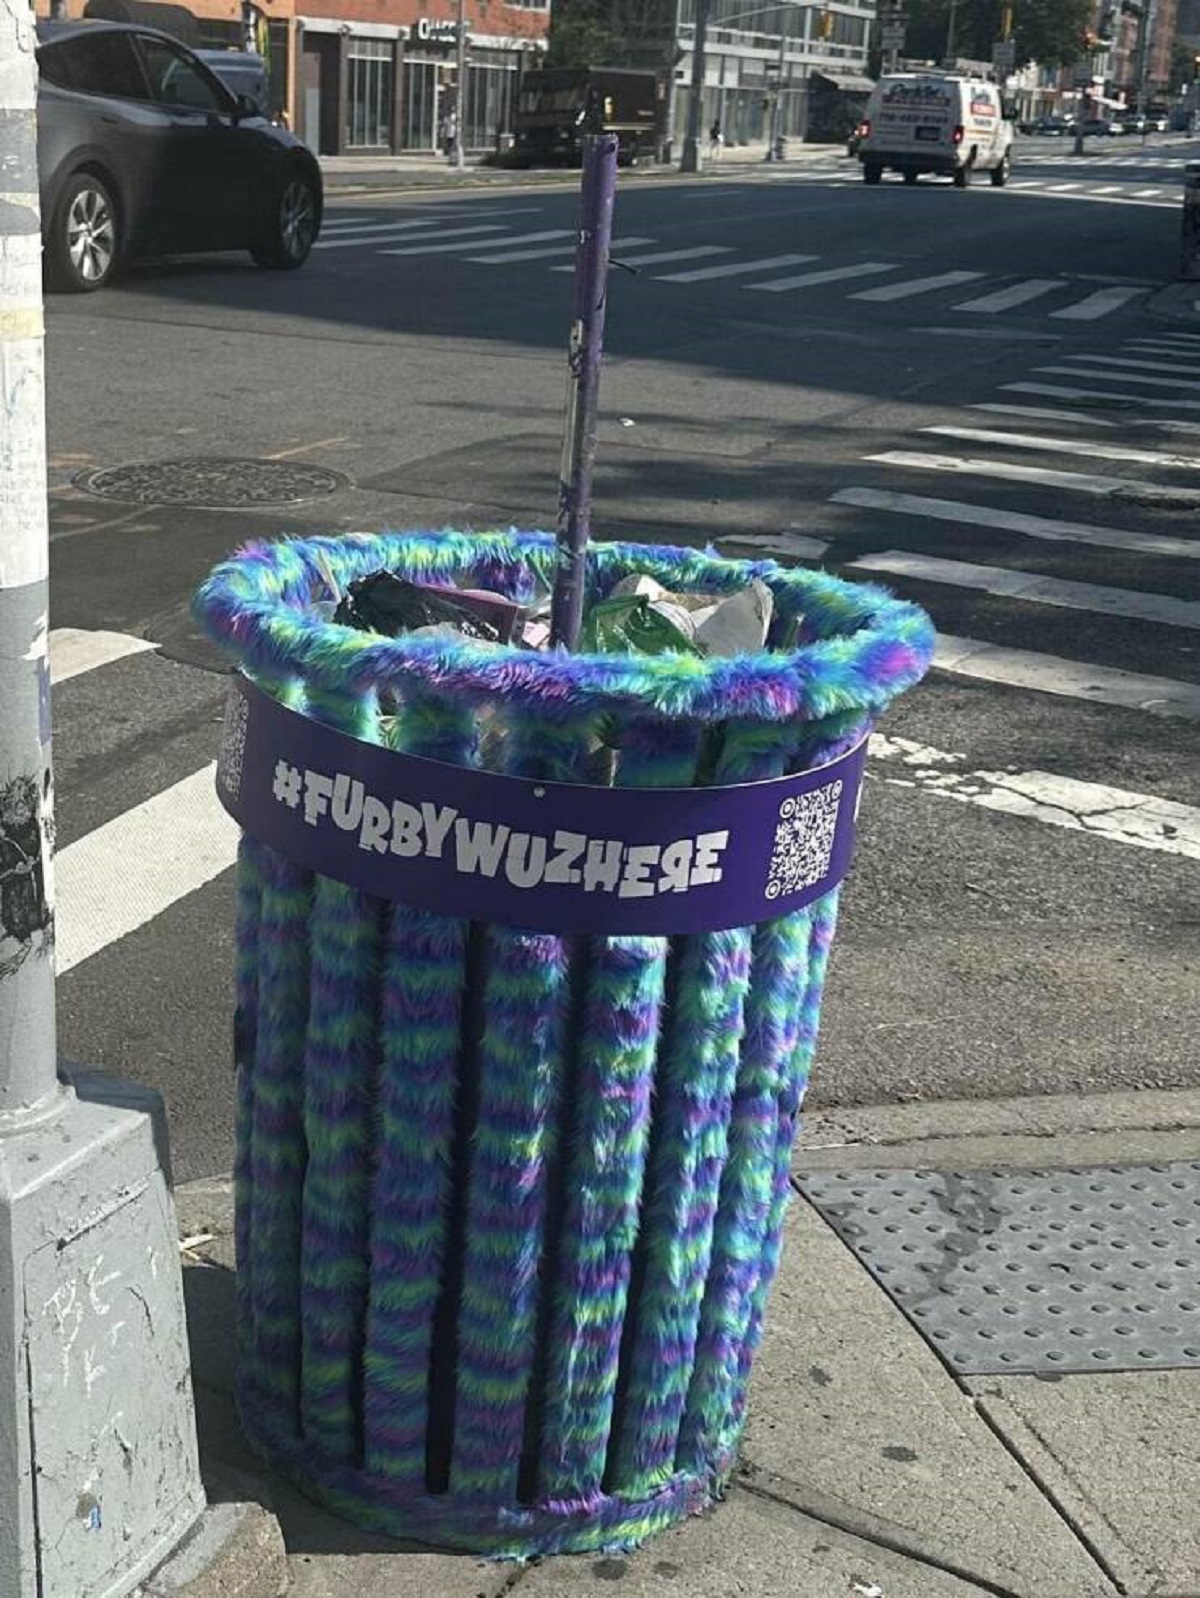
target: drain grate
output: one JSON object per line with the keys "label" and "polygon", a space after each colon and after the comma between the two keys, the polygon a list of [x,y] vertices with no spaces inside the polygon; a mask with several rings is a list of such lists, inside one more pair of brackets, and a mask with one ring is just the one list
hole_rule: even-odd
{"label": "drain grate", "polygon": [[1159,1165],[1058,1170],[937,1172],[926,1170],[815,1172],[799,1176],[796,1183],[919,1330],[954,1368],[968,1374],[1184,1368],[1200,1365],[1200,1161]]}
{"label": "drain grate", "polygon": [[346,475],[322,466],[299,462],[215,457],[195,457],[182,459],[142,463],[83,471],[73,478],[74,485],[95,496],[139,505],[183,505],[201,509],[225,509],[290,504],[330,495],[349,485]]}

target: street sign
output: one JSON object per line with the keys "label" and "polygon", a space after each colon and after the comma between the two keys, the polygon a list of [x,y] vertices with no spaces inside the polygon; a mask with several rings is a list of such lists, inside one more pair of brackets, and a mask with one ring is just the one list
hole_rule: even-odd
{"label": "street sign", "polygon": [[881,26],[880,44],[883,51],[903,50],[905,42],[905,24],[902,20],[898,25],[885,21]]}
{"label": "street sign", "polygon": [[1016,46],[1015,41],[1011,40],[998,41],[993,47],[992,58],[993,67],[998,74],[1011,74],[1015,69]]}
{"label": "street sign", "polygon": [[1090,61],[1076,63],[1074,68],[1073,83],[1075,88],[1085,88],[1090,86],[1094,77],[1093,67]]}

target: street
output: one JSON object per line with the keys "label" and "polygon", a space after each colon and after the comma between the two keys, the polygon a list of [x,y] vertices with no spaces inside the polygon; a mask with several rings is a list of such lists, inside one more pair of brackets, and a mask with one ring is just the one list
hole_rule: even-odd
{"label": "street", "polygon": [[[1197,1085],[1200,837],[1200,537],[1200,321],[1167,320],[1150,302],[1176,272],[1181,168],[1197,146],[1110,140],[1080,162],[1061,140],[1025,140],[1008,187],[863,182],[844,156],[711,173],[700,182],[622,173],[617,200],[593,534],[705,545],[880,581],[930,609],[941,636],[937,669],[880,724],[831,969],[810,1104],[818,1106]],[[264,274],[240,256],[139,268],[103,294],[47,302],[61,1055],[156,1085],[167,1099],[177,1178],[224,1172],[232,1165],[232,833],[211,792],[225,680],[187,612],[196,583],[235,544],[288,533],[449,526],[554,526],[577,194],[572,186],[514,184],[449,193],[329,192],[324,235],[299,274]]]}

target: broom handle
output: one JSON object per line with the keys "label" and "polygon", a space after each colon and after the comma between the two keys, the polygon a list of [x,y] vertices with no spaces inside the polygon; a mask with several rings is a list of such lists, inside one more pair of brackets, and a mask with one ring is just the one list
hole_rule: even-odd
{"label": "broom handle", "polygon": [[551,614],[551,647],[574,650],[578,645],[583,613],[586,555],[589,538],[599,384],[609,256],[616,181],[618,140],[615,134],[589,132],[584,138],[580,228],[575,270],[573,311],[568,358],[568,382],[557,522],[557,556]]}

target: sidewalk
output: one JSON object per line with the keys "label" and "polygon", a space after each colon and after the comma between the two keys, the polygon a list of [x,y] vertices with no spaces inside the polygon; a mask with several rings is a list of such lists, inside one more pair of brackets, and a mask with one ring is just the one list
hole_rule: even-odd
{"label": "sidewalk", "polygon": [[[327,194],[373,193],[428,189],[530,186],[579,188],[579,168],[539,168],[524,170],[485,164],[479,156],[468,156],[465,169],[460,173],[444,157],[428,154],[381,156],[321,156],[320,163]],[[776,172],[820,161],[849,161],[843,145],[803,145],[790,140],[783,163],[766,162],[766,142],[725,148],[716,156],[710,156],[706,146],[702,153],[702,171],[698,174],[680,174],[677,158],[672,164],[648,164],[622,170],[621,181],[676,179],[695,181],[711,176],[745,175],[759,169]]]}
{"label": "sidewalk", "polygon": [[[1200,1593],[1200,1129],[1200,1091],[900,1106],[812,1114],[794,1162],[798,1191],[757,1368],[741,1463],[724,1504],[626,1555],[567,1557],[521,1567],[397,1545],[336,1520],[263,1471],[240,1440],[232,1408],[232,1198],[228,1180],[193,1182],[178,1192],[202,1461],[213,1504],[257,1500],[279,1516],[292,1598],[496,1598],[515,1589],[525,1598],[606,1598],[617,1581],[626,1597],[871,1598],[1189,1598]],[[227,1580],[218,1566],[171,1591],[183,1598],[278,1598],[284,1588],[280,1562],[265,1555]],[[877,1283],[885,1277],[901,1291],[910,1277],[911,1322]],[[1064,1337],[1042,1305],[1066,1315]]]}

